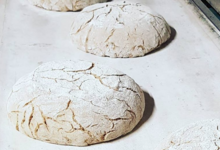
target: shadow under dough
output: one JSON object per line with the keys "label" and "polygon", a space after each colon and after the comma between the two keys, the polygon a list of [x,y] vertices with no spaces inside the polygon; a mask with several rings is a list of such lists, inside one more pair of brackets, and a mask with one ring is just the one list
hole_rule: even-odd
{"label": "shadow under dough", "polygon": [[154,100],[153,97],[150,96],[149,93],[148,93],[144,91],[145,101],[145,108],[142,119],[140,121],[133,130],[129,133],[122,136],[116,139],[121,139],[133,133],[139,129],[148,119],[149,121],[149,119],[153,113],[155,106]]}
{"label": "shadow under dough", "polygon": [[172,42],[175,38],[177,33],[175,29],[174,28],[170,26],[171,30],[171,35],[169,39],[159,47],[152,51],[146,54],[145,56],[148,55],[155,53],[162,50],[163,49],[171,43],[172,43]]}
{"label": "shadow under dough", "polygon": [[142,119],[140,121],[136,127],[134,128],[132,132],[134,132],[138,130],[148,119],[149,121],[149,119],[152,115],[155,107],[155,103],[153,97],[150,96],[149,93],[148,93],[144,91],[145,101],[145,108]]}
{"label": "shadow under dough", "polygon": [[[145,101],[145,108],[142,119],[140,121],[132,131],[126,134],[115,139],[108,141],[103,142],[105,143],[109,143],[113,142],[117,140],[123,139],[124,137],[128,136],[139,129],[148,119],[149,121],[149,119],[153,113],[155,106],[154,100],[148,93],[144,91]],[[95,144],[93,145],[89,145],[92,146],[97,145]],[[99,144],[104,144],[102,143],[96,143]]]}

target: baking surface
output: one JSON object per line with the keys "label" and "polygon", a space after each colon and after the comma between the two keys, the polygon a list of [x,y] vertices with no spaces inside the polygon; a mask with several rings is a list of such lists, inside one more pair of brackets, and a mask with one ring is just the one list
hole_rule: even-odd
{"label": "baking surface", "polygon": [[[105,58],[85,53],[75,48],[71,42],[69,33],[71,24],[77,13],[71,12],[54,12],[48,11],[29,5],[23,0],[0,0],[0,37],[1,41],[0,46],[0,117],[0,150],[46,150],[50,149],[57,150],[77,150],[81,149],[92,150],[121,149],[119,150],[153,150],[168,135],[177,129],[196,121],[220,117],[220,49],[218,37],[193,10],[192,6],[182,0],[136,0],[136,2],[141,2],[148,5],[159,13],[164,16],[167,21],[173,29],[172,42],[171,40],[156,51],[143,57],[128,59],[121,59]],[[12,128],[7,117],[6,105],[8,96],[14,83],[22,76],[30,72],[36,67],[44,62],[63,60],[70,60],[77,59],[99,62],[106,64],[125,73],[131,77],[141,86],[143,90],[148,92],[151,97],[146,94],[146,110],[144,118],[135,130],[130,134],[116,140],[110,142],[84,147],[61,146],[46,143],[29,138]]]}

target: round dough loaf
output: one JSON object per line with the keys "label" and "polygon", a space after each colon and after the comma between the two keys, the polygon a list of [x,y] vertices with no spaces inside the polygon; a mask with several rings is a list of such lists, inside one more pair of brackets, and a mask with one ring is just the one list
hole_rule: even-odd
{"label": "round dough loaf", "polygon": [[8,115],[15,128],[21,132],[32,138],[52,143],[58,144],[83,146],[112,140],[131,131],[138,123],[142,118],[145,107],[145,101],[143,92],[133,79],[122,73],[102,65],[84,61],[67,61],[63,62],[51,62],[43,64],[31,73],[18,80],[18,82],[13,86],[13,90],[9,98],[8,105]]}
{"label": "round dough loaf", "polygon": [[219,150],[220,148],[220,119],[215,119],[217,120],[209,120],[196,123],[192,124],[187,127],[181,129],[171,134],[157,150]]}
{"label": "round dough loaf", "polygon": [[34,5],[48,10],[61,11],[75,11],[80,10],[90,5],[97,4],[95,3],[107,2],[107,0],[28,0],[30,3]]}
{"label": "round dough loaf", "polygon": [[142,56],[158,47],[163,43],[169,39],[171,34],[171,30],[169,26],[163,17],[154,12],[148,7],[137,3],[133,3],[124,1],[118,2],[112,2],[108,3],[96,4],[92,6],[86,7],[75,19],[72,26],[71,30],[71,34],[73,43],[77,45],[80,50],[100,56],[115,57],[133,57]]}

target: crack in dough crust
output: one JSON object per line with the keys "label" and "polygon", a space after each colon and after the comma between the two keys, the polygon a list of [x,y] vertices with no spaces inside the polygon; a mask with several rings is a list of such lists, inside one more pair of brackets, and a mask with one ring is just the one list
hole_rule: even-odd
{"label": "crack in dough crust", "polygon": [[92,5],[98,3],[107,2],[107,0],[28,0],[31,4],[48,10],[61,11],[76,11],[81,10],[86,7],[90,5]]}
{"label": "crack in dough crust", "polygon": [[32,138],[57,144],[83,146],[112,140],[131,131],[138,123],[142,118],[145,107],[145,101],[143,92],[133,79],[122,73],[102,65],[84,61],[68,61],[64,62],[52,62],[46,63],[40,66],[31,73],[18,80],[18,81],[13,87],[8,103],[8,115],[16,130],[21,132]]}
{"label": "crack in dough crust", "polygon": [[133,3],[124,1],[114,2],[107,3],[97,4],[87,7],[81,12],[79,14],[72,24],[71,33],[73,43],[77,45],[79,49],[84,51],[88,53],[94,54],[99,56],[116,57],[134,57],[143,56],[148,53],[155,49],[165,42],[169,39],[171,34],[171,30],[169,26],[165,20],[162,16],[154,12],[148,7],[137,3]]}
{"label": "crack in dough crust", "polygon": [[209,120],[196,123],[192,124],[173,133],[163,142],[157,150],[219,150],[220,148],[220,119],[215,119],[217,120]]}

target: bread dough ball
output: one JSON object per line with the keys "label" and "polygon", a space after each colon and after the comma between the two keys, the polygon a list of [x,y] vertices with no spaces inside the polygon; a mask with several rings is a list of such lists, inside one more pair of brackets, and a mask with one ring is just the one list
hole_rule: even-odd
{"label": "bread dough ball", "polygon": [[192,124],[187,127],[181,129],[171,134],[157,150],[216,150],[220,149],[220,119],[215,119],[217,120],[209,120],[196,123]]}
{"label": "bread dough ball", "polygon": [[107,2],[107,0],[28,0],[30,3],[34,5],[48,10],[61,11],[75,11],[80,10],[88,6],[96,3]]}
{"label": "bread dough ball", "polygon": [[29,74],[18,80],[18,82],[13,86],[13,90],[9,98],[8,105],[8,115],[15,128],[21,132],[32,138],[39,140],[57,144],[83,146],[112,140],[129,132],[135,127],[142,118],[145,107],[145,101],[143,92],[133,79],[120,72],[102,65],[84,61],[67,61],[63,62],[50,62],[42,65]]}
{"label": "bread dough ball", "polygon": [[94,54],[99,56],[118,57],[133,57],[142,56],[158,47],[163,43],[167,41],[170,37],[171,31],[169,26],[163,17],[154,12],[148,7],[137,3],[133,3],[124,1],[117,2],[112,2],[108,3],[96,4],[92,6],[86,7],[75,19],[72,26],[71,33],[73,43],[76,44],[79,49],[89,53]]}

